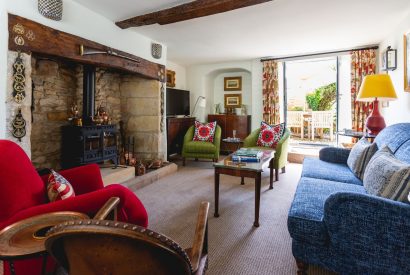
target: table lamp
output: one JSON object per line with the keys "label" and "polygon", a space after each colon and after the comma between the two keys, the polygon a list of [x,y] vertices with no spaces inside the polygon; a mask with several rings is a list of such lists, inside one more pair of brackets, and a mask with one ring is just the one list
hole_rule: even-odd
{"label": "table lamp", "polygon": [[397,99],[397,96],[393,84],[389,75],[385,74],[378,74],[374,75],[367,75],[363,80],[359,93],[357,97],[357,101],[369,102],[373,101],[373,110],[369,117],[367,118],[366,123],[366,127],[369,131],[369,134],[376,135],[383,129],[386,127],[385,121],[383,117],[379,111],[379,101],[391,101]]}

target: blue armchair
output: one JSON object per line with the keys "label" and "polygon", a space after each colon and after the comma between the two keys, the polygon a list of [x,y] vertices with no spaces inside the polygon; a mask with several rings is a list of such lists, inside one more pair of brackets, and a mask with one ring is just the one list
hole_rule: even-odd
{"label": "blue armchair", "polygon": [[[305,158],[302,174],[288,217],[288,229],[292,238],[292,251],[297,263],[300,275],[305,273],[309,264],[315,264],[341,274],[410,274],[410,204],[391,200],[367,194],[362,182],[351,172],[346,163],[350,150],[335,148],[327,148],[321,150],[319,159]],[[379,148],[388,145],[398,159],[410,164],[410,123],[404,123],[391,126],[382,131],[375,140]]]}

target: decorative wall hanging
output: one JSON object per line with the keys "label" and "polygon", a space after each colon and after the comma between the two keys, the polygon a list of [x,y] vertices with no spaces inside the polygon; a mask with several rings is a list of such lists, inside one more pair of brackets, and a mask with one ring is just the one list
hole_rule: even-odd
{"label": "decorative wall hanging", "polygon": [[23,46],[25,43],[25,41],[23,37],[24,36],[18,35],[16,36],[15,36],[14,40],[15,44],[19,46]]}
{"label": "decorative wall hanging", "polygon": [[160,97],[160,111],[161,115],[160,128],[161,133],[164,132],[164,95],[165,91],[164,84],[165,83],[161,82]]}
{"label": "decorative wall hanging", "polygon": [[20,34],[20,35],[24,34],[25,31],[24,26],[18,23],[19,24],[14,25],[13,28],[13,32],[17,33],[15,34]]}
{"label": "decorative wall hanging", "polygon": [[26,38],[30,41],[34,41],[35,39],[35,35],[33,31],[32,30],[28,30],[26,34]]}
{"label": "decorative wall hanging", "polygon": [[166,74],[167,87],[171,87],[172,88],[176,86],[176,79],[175,75],[176,75],[175,71],[169,70],[168,71],[167,69]]}
{"label": "decorative wall hanging", "polygon": [[62,19],[63,7],[63,1],[61,0],[38,0],[38,10],[40,14],[41,14],[45,17],[56,21],[60,21]]}
{"label": "decorative wall hanging", "polygon": [[225,77],[224,80],[224,91],[241,91],[242,89],[242,77]]}
{"label": "decorative wall hanging", "polygon": [[404,35],[404,87],[405,91],[410,92],[410,33],[408,33]]}
{"label": "decorative wall hanging", "polygon": [[154,58],[159,59],[162,57],[162,45],[157,43],[152,43],[151,48],[151,53]]}
{"label": "decorative wall hanging", "polygon": [[397,51],[396,49],[392,49],[391,46],[388,46],[386,50],[383,54],[382,63],[382,69],[385,71],[392,71],[396,69],[397,67]]}
{"label": "decorative wall hanging", "polygon": [[21,56],[21,52],[18,52],[18,55],[13,65],[13,97],[16,103],[20,103],[24,100],[25,96],[25,67]]}
{"label": "decorative wall hanging", "polygon": [[23,117],[21,112],[21,108],[17,108],[17,113],[15,117],[12,122],[12,136],[16,138],[21,142],[21,140],[26,134],[26,122]]}

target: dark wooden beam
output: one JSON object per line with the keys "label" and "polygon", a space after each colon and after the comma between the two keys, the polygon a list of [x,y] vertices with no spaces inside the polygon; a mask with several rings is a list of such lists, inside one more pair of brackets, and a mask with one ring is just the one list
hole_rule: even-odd
{"label": "dark wooden beam", "polygon": [[[164,81],[165,77],[165,66],[160,64],[154,63],[147,60],[122,51],[116,50],[101,44],[70,34],[57,30],[16,15],[9,14],[9,23],[8,27],[9,31],[9,50],[26,52],[27,53],[34,53],[51,56],[85,64],[90,64],[101,67],[112,68],[136,74],[146,78]],[[81,55],[80,48],[81,44],[85,47],[94,49],[98,51],[114,53],[115,54],[105,54]]]}
{"label": "dark wooden beam", "polygon": [[116,25],[123,29],[131,27],[135,27],[154,24],[159,23],[157,24],[163,25],[192,19],[216,14],[263,3],[273,1],[271,0],[198,0],[163,10],[135,17],[122,21],[116,22]]}

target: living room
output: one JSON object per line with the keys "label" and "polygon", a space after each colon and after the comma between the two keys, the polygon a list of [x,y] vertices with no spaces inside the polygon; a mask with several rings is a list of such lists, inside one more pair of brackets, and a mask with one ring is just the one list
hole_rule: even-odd
{"label": "living room", "polygon": [[[175,274],[399,274],[409,274],[410,228],[410,92],[410,5],[407,0],[379,1],[272,0],[266,1],[137,1],[15,0],[0,3],[0,113],[0,188],[2,196],[0,204],[0,274]],[[321,62],[328,67],[332,77],[313,80],[319,73],[312,64]],[[315,107],[325,100],[326,88],[332,86],[330,103],[321,109]],[[311,103],[317,90],[321,97],[317,103]]]}

